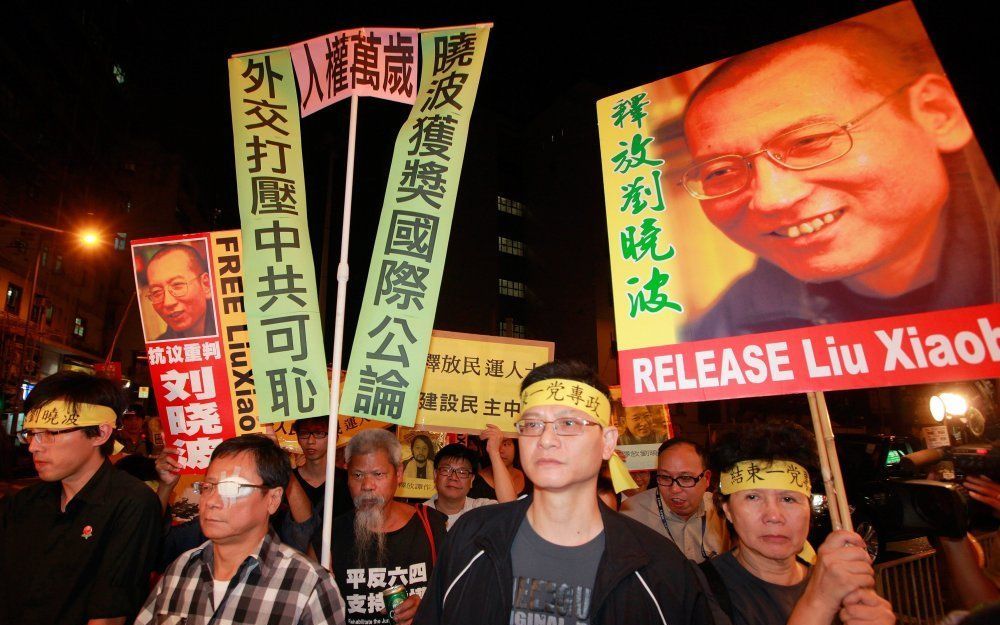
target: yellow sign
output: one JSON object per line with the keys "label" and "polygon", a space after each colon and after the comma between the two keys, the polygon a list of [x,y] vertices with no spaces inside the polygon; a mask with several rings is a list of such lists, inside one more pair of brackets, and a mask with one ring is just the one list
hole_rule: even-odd
{"label": "yellow sign", "polygon": [[520,385],[525,375],[535,367],[552,360],[554,356],[554,343],[550,342],[439,331],[435,330],[431,337],[425,375],[419,399],[415,428],[424,430],[477,433],[485,429],[487,424],[494,424],[506,433],[515,432],[513,425],[521,412]]}

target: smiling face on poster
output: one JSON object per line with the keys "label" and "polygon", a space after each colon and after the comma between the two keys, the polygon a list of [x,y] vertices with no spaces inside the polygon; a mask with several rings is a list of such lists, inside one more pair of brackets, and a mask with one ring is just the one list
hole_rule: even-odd
{"label": "smiling face on poster", "polygon": [[1000,208],[997,186],[954,91],[911,4],[900,3],[608,97],[598,103],[623,391],[626,404],[685,401],[995,375],[1000,357],[992,329],[1000,323],[1000,256],[996,251]]}
{"label": "smiling face on poster", "polygon": [[216,314],[213,301],[212,281],[209,273],[207,241],[203,239],[157,245],[137,246],[133,248],[136,255],[136,282],[144,301],[141,306],[145,335],[152,340],[165,340],[216,336]]}

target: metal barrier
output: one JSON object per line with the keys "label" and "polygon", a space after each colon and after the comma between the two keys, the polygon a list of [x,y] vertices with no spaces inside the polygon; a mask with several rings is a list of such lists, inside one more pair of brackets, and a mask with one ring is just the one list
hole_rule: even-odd
{"label": "metal barrier", "polygon": [[947,611],[941,591],[937,560],[935,550],[879,564],[875,566],[876,591],[879,595],[891,602],[899,625],[934,625],[943,619]]}

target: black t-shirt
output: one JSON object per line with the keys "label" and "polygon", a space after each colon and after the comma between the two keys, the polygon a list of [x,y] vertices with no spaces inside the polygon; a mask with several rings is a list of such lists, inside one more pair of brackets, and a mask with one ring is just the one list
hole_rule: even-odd
{"label": "black t-shirt", "polygon": [[[488,483],[481,475],[476,474],[469,492],[467,496],[473,498],[481,498],[497,500],[495,488]],[[521,491],[515,494],[519,497],[523,494],[532,494],[533,490],[533,485],[525,475],[524,486]]]}
{"label": "black t-shirt", "polygon": [[772,625],[776,623],[786,623],[792,612],[796,603],[804,592],[808,582],[808,574],[800,583],[790,586],[785,586],[767,582],[755,576],[744,568],[730,551],[714,558],[709,561],[721,578],[728,594],[732,609],[730,616],[733,625]]}
{"label": "black t-shirt", "polygon": [[[334,518],[354,508],[348,487],[347,470],[335,466],[334,475],[334,489],[333,512]],[[323,501],[325,490],[325,483],[318,486],[313,486],[303,478],[299,470],[295,468],[294,472],[299,483],[311,502],[314,512],[321,509],[320,505]]]}
{"label": "black t-shirt", "polygon": [[[360,561],[353,542],[353,528],[355,512],[351,511],[333,520],[332,562],[334,575],[344,600],[347,625],[391,625],[392,620],[381,612],[384,607],[382,590],[398,584],[406,585],[409,594],[416,594],[422,597],[426,589],[433,567],[431,547],[423,523],[416,513],[404,527],[387,534],[387,560],[383,563],[373,563],[372,550]],[[445,535],[446,516],[433,509],[427,509],[434,543],[439,554]],[[314,533],[312,545],[317,554],[321,549],[321,531]]]}
{"label": "black t-shirt", "polygon": [[162,529],[162,515],[158,499],[149,487],[106,462],[68,504],[65,512],[60,511],[62,486],[60,482],[44,482],[28,487],[0,504],[0,623],[24,625],[74,625],[86,623],[89,619],[123,617],[130,623],[150,590],[150,574],[156,561]]}

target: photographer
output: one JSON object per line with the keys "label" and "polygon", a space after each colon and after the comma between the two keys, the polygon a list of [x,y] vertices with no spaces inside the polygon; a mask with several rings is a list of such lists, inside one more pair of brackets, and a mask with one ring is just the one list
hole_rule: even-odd
{"label": "photographer", "polygon": [[[984,569],[981,563],[983,550],[967,535],[961,538],[937,537],[932,541],[939,553],[946,572],[944,579],[950,580],[951,591],[965,609],[973,609],[984,604],[1000,601],[1000,540],[992,540],[991,545],[991,557],[985,559],[991,566]],[[969,475],[962,483],[970,498],[983,504],[993,511],[994,515],[1000,518],[1000,485],[984,475],[974,476]]]}

